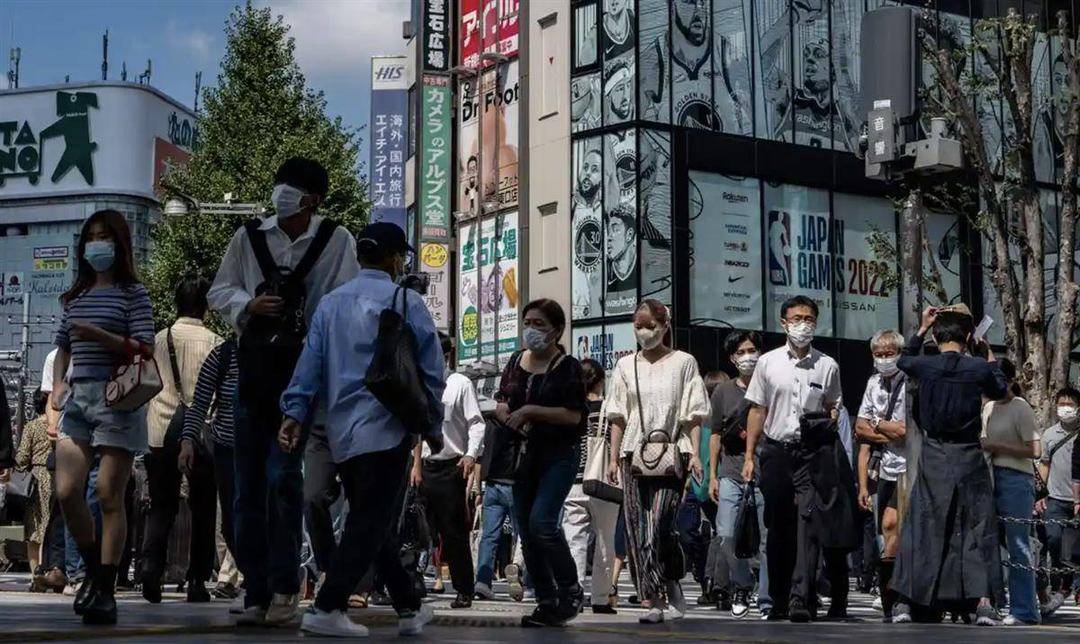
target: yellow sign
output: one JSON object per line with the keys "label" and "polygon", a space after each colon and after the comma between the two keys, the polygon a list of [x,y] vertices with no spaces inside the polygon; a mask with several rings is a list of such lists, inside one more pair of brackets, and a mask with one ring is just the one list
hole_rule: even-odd
{"label": "yellow sign", "polygon": [[34,271],[62,271],[68,269],[68,257],[58,257],[56,258],[38,258],[34,259]]}
{"label": "yellow sign", "polygon": [[422,245],[421,252],[421,260],[425,266],[436,269],[441,268],[447,263],[449,257],[448,246],[444,244],[427,243]]}

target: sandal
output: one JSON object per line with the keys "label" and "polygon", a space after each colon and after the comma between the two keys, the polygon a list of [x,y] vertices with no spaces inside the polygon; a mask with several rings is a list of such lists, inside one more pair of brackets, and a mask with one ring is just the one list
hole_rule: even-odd
{"label": "sandal", "polygon": [[348,607],[351,609],[366,609],[368,606],[368,598],[364,595],[355,594],[357,595],[351,595],[348,600]]}
{"label": "sandal", "polygon": [[608,605],[613,608],[617,608],[619,600],[619,595],[617,587],[613,585],[612,589],[608,596]]}

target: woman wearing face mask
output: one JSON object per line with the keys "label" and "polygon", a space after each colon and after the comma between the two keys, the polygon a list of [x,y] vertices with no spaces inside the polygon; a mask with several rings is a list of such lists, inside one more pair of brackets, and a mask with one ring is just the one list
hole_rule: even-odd
{"label": "woman wearing face mask", "polygon": [[[713,432],[710,438],[710,496],[718,505],[716,521],[718,536],[721,540],[721,554],[727,574],[727,586],[723,589],[731,599],[731,614],[737,618],[745,617],[749,610],[749,600],[754,584],[749,560],[736,558],[734,548],[735,522],[739,503],[746,486],[741,474],[746,448],[746,421],[751,404],[744,398],[762,351],[762,339],[759,333],[751,331],[734,331],[726,337],[725,346],[729,361],[738,369],[738,378],[721,384],[714,391],[711,398]],[[771,609],[766,561],[763,547],[759,580],[758,609],[766,617]],[[759,516],[759,526],[763,527],[764,502],[760,490],[754,489]]]}
{"label": "woman wearing face mask", "polygon": [[[105,388],[115,364],[139,353],[152,356],[154,336],[151,306],[146,289],[139,283],[134,268],[130,233],[123,214],[109,209],[94,213],[83,225],[77,248],[78,272],[74,285],[60,298],[65,310],[55,342],[58,348],[54,363],[53,405],[63,413],[56,450],[57,490],[64,518],[87,568],[86,579],[76,594],[74,608],[86,624],[109,624],[116,623],[115,580],[127,532],[124,495],[134,456],[147,450],[145,411],[119,412],[106,407]],[[96,455],[101,456],[96,488],[102,512],[101,543],[97,539],[85,497],[86,478]],[[70,381],[64,381],[70,361],[72,365]]]}
{"label": "woman wearing face mask", "polygon": [[558,340],[566,329],[565,313],[558,303],[548,298],[527,303],[523,311],[523,350],[512,357],[504,370],[496,397],[499,403],[496,410],[497,420],[524,437],[515,473],[513,503],[526,566],[535,590],[538,605],[535,612],[522,618],[522,627],[562,626],[578,615],[583,605],[584,595],[570,549],[560,524],[560,514],[578,471],[580,440],[585,431],[587,413],[586,392],[580,362],[565,353]]}
{"label": "woman wearing face mask", "polygon": [[613,482],[623,479],[626,532],[637,575],[642,606],[649,609],[640,623],[653,624],[684,617],[686,606],[679,580],[685,575],[685,564],[676,529],[677,512],[686,480],[672,477],[634,476],[632,469],[633,454],[647,442],[665,442],[675,445],[688,467],[683,470],[701,479],[703,473],[699,456],[701,423],[709,416],[710,408],[704,384],[693,356],[670,347],[670,314],[665,304],[648,298],[639,305],[634,316],[635,332],[641,351],[621,359],[614,370],[607,411],[611,429],[611,467],[608,478]]}

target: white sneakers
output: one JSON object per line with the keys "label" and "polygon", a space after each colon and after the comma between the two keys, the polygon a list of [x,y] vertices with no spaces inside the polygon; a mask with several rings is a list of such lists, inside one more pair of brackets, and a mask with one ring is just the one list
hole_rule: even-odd
{"label": "white sneakers", "polygon": [[351,620],[344,611],[338,611],[324,612],[312,606],[303,615],[300,628],[302,632],[331,637],[369,637],[369,632],[368,628]]}
{"label": "white sneakers", "polygon": [[266,617],[267,611],[259,606],[253,606],[246,608],[241,608],[240,612],[235,614],[237,615],[236,622],[236,626],[265,626],[267,623]]}
{"label": "white sneakers", "polygon": [[474,594],[477,599],[490,601],[495,599],[495,595],[491,587],[487,584],[476,582],[474,589]]}
{"label": "white sneakers", "polygon": [[508,585],[508,593],[512,600],[516,602],[521,602],[525,597],[525,590],[523,587],[520,569],[516,564],[508,564],[504,570]]}
{"label": "white sneakers", "polygon": [[398,622],[400,636],[413,636],[421,634],[425,625],[432,621],[434,614],[432,607],[427,604],[422,604],[418,610],[410,614],[400,615]]}
{"label": "white sneakers", "polygon": [[301,617],[299,606],[299,595],[295,594],[289,595],[274,593],[270,607],[266,610],[265,620],[268,624],[276,626],[286,626],[299,622]]}

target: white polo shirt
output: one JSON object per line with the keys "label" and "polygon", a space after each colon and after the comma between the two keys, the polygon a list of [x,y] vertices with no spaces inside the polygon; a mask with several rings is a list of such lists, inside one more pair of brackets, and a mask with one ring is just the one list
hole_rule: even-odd
{"label": "white polo shirt", "polygon": [[746,392],[746,400],[768,409],[764,425],[764,435],[776,441],[787,442],[800,440],[799,419],[805,413],[821,412],[838,408],[842,395],[838,365],[835,360],[812,347],[804,358],[800,359],[791,350],[789,344],[766,353],[760,358]]}

